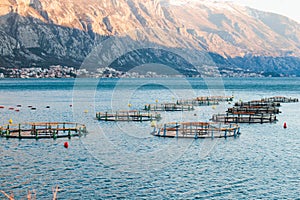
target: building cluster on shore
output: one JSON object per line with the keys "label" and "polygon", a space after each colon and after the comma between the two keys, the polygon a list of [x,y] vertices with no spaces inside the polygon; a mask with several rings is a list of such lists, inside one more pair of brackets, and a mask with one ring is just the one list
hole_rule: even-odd
{"label": "building cluster on shore", "polygon": [[[123,72],[109,67],[99,68],[93,71],[82,68],[76,69],[78,68],[56,65],[58,66],[51,66],[48,68],[39,67],[23,68],[10,68],[0,67],[0,78],[73,78],[80,77],[103,78],[150,78],[173,77],[187,77],[183,74],[179,74],[169,75],[162,73],[150,71],[146,72],[142,72],[131,70],[132,71]],[[223,70],[219,71],[217,67],[206,67],[201,70],[200,75],[195,73],[192,77],[199,77],[203,76],[208,77],[261,77],[264,75],[260,74],[252,73],[241,71]]]}

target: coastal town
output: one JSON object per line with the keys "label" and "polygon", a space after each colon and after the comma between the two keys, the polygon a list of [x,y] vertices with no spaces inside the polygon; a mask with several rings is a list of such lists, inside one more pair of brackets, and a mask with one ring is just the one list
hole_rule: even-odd
{"label": "coastal town", "polygon": [[[0,67],[0,78],[21,78],[25,79],[30,78],[74,78],[78,77],[101,78],[150,78],[173,77],[187,77],[186,75],[180,73],[173,75],[169,75],[153,71],[143,72],[132,70],[125,72],[119,71],[115,69],[109,67],[99,68],[93,71],[90,71],[84,68],[79,68],[56,65],[57,66],[51,66],[47,68],[40,67],[20,68],[10,68]],[[204,67],[201,71],[201,75],[197,74],[188,77],[202,77],[200,76],[210,77],[264,77],[263,72],[260,73],[260,74],[239,69],[231,70],[233,69],[222,69],[220,70],[216,67]]]}

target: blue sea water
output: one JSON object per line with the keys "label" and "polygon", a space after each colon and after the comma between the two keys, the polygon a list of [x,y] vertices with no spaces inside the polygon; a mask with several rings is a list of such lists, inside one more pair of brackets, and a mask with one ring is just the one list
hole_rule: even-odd
{"label": "blue sea water", "polygon": [[[37,199],[51,199],[53,187],[59,186],[58,199],[99,199],[114,198],[139,199],[298,199],[300,192],[300,133],[298,128],[300,122],[299,103],[283,104],[280,108],[282,113],[278,115],[278,122],[271,124],[241,124],[242,134],[236,138],[202,140],[157,138],[150,135],[152,129],[149,122],[122,122],[100,122],[94,119],[97,111],[138,109],[149,103],[169,102],[198,96],[217,95],[235,96],[234,101],[260,99],[264,97],[281,96],[300,98],[300,78],[233,78],[197,79],[169,78],[165,79],[31,79],[24,80],[16,79],[0,79],[0,105],[5,106],[0,112],[0,124],[7,124],[10,118],[16,123],[30,121],[72,121],[85,123],[89,132],[86,136],[80,138],[49,140],[20,140],[0,138],[0,189],[8,193],[12,192],[17,199],[25,199],[28,190],[36,192]],[[171,121],[209,121],[212,114],[225,112],[226,108],[232,106],[224,102],[216,107],[199,107],[193,112],[162,113],[163,118],[160,123]],[[20,113],[7,109],[20,104]],[[65,141],[70,142],[67,150],[63,145]],[[288,129],[283,129],[283,122],[287,122]],[[33,106],[37,110],[32,110],[27,106]],[[1,200],[5,197],[0,193]]]}

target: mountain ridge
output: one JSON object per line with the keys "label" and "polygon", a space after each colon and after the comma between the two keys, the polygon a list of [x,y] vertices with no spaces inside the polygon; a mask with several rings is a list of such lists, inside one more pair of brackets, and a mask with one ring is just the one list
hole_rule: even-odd
{"label": "mountain ridge", "polygon": [[[252,68],[256,71],[273,71],[277,73],[300,75],[298,67],[300,54],[300,27],[298,23],[280,15],[264,12],[249,8],[238,6],[231,3],[217,3],[202,1],[198,3],[175,5],[168,1],[148,0],[105,0],[101,1],[91,0],[71,0],[67,1],[57,0],[53,1],[47,0],[30,0],[26,1],[8,0],[3,0],[0,6],[0,40],[2,44],[0,48],[1,55],[0,62],[1,66],[17,66],[21,67],[58,64],[79,66],[94,48],[109,37],[130,37],[133,41],[140,40],[170,48],[185,48],[197,51],[204,51],[219,55],[233,66],[244,68]],[[260,66],[253,66],[252,58],[260,58]],[[267,57],[267,63],[262,62]],[[166,37],[168,34],[173,37]]]}

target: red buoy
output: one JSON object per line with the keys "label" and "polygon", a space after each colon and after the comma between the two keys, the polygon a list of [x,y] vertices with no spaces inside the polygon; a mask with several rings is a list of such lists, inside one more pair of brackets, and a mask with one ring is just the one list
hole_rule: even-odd
{"label": "red buoy", "polygon": [[67,148],[68,148],[69,144],[68,146],[68,142],[64,142],[64,147]]}
{"label": "red buoy", "polygon": [[287,125],[285,121],[283,127],[285,130],[287,127]]}

